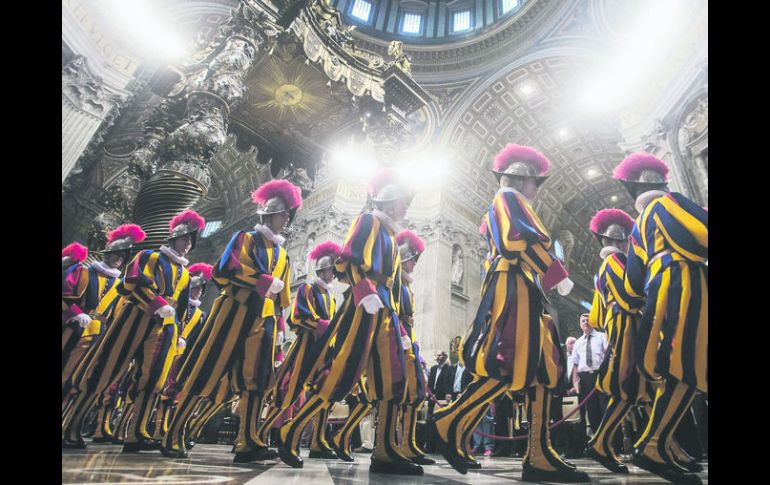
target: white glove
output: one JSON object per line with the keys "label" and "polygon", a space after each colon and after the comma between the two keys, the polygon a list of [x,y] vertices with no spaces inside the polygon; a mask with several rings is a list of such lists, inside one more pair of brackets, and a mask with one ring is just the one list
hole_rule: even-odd
{"label": "white glove", "polygon": [[359,306],[363,306],[365,310],[368,314],[373,314],[377,313],[381,309],[385,307],[381,300],[377,294],[370,294],[365,297],[359,302]]}
{"label": "white glove", "polygon": [[80,328],[84,329],[89,325],[92,320],[90,316],[84,313],[81,313],[71,318],[70,321],[74,321],[77,322]]}
{"label": "white glove", "polygon": [[276,338],[276,345],[279,346],[283,344],[284,340],[285,337],[284,332],[278,332]]}
{"label": "white glove", "polygon": [[401,337],[402,347],[404,350],[408,350],[411,346],[411,341],[408,335],[404,335]]}
{"label": "white glove", "polygon": [[571,291],[574,286],[574,282],[569,278],[565,278],[559,283],[558,283],[556,287],[558,292],[561,296],[567,296]]}
{"label": "white glove", "polygon": [[279,278],[274,278],[268,290],[268,294],[272,294],[274,295],[280,293],[283,289],[285,285],[283,281]]}
{"label": "white glove", "polygon": [[165,319],[171,317],[175,315],[175,310],[172,306],[168,305],[164,305],[156,310],[155,314],[161,318]]}
{"label": "white glove", "polygon": [[186,341],[184,338],[180,337],[178,337],[177,345],[177,349],[180,350],[182,350],[186,348]]}

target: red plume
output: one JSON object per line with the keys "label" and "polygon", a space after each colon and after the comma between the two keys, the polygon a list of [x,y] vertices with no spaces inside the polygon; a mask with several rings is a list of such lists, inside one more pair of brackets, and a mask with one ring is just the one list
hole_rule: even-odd
{"label": "red plume", "polygon": [[550,166],[549,160],[540,152],[532,147],[513,144],[507,144],[498,154],[494,160],[493,166],[495,171],[500,172],[504,171],[509,165],[515,161],[521,161],[531,163],[537,168],[539,175],[544,175],[548,170]]}
{"label": "red plume", "polygon": [[647,152],[636,152],[626,157],[620,164],[616,166],[613,172],[613,178],[626,181],[635,181],[642,170],[652,170],[661,174],[666,180],[669,170],[667,164],[662,160]]}
{"label": "red plume", "polygon": [[212,279],[213,266],[209,264],[200,262],[202,263],[196,263],[191,265],[188,270],[191,275],[195,275],[196,273],[200,273],[204,279],[208,281]]}
{"label": "red plume", "polygon": [[299,209],[302,205],[302,196],[301,189],[285,179],[274,179],[263,184],[251,193],[252,202],[260,205],[264,204],[268,200],[276,196],[281,198],[286,202],[290,209]]}
{"label": "red plume", "polygon": [[87,258],[88,254],[88,248],[85,246],[77,242],[73,242],[62,249],[62,258],[66,257],[70,258],[78,263],[83,262]]}
{"label": "red plume", "polygon": [[424,241],[415,233],[409,229],[405,229],[398,233],[397,238],[397,243],[400,245],[404,244],[405,242],[409,244],[413,252],[418,253],[423,253],[425,246]]}
{"label": "red plume", "polygon": [[145,238],[146,234],[138,224],[124,224],[107,234],[107,244],[109,244],[116,240],[129,237],[136,243],[142,242]]}
{"label": "red plume", "polygon": [[611,208],[598,211],[590,221],[590,230],[595,233],[602,233],[610,224],[617,224],[623,227],[628,234],[632,230],[634,223],[633,218],[623,210]]}
{"label": "red plume", "polygon": [[173,228],[180,224],[185,223],[190,225],[199,231],[205,226],[205,219],[192,209],[187,209],[182,212],[178,214],[170,221],[169,226],[169,231],[173,230]]}
{"label": "red plume", "polygon": [[325,256],[330,255],[334,256],[335,260],[341,254],[342,248],[337,244],[332,241],[326,241],[321,243],[320,243],[313,248],[309,255],[309,259],[312,261],[316,261]]}

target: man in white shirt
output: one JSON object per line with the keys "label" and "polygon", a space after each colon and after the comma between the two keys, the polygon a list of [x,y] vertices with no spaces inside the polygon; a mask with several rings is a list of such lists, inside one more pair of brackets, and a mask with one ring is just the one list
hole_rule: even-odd
{"label": "man in white shirt", "polygon": [[472,380],[472,376],[470,372],[461,364],[463,363],[458,362],[454,369],[454,376],[452,392],[452,401],[458,398]]}
{"label": "man in white shirt", "polygon": [[[608,342],[605,334],[594,329],[589,323],[589,314],[585,313],[580,316],[580,326],[583,332],[582,336],[576,340],[570,361],[572,367],[573,385],[578,388],[580,402],[594,389],[599,369],[608,350]],[[586,413],[592,431],[597,429],[601,421],[603,412],[601,393],[596,392],[585,404]]]}

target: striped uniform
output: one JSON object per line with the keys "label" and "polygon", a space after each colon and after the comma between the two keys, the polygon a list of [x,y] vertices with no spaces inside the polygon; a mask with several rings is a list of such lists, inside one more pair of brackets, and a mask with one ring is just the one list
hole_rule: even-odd
{"label": "striped uniform", "polygon": [[189,350],[194,344],[206,322],[207,315],[200,308],[189,305],[181,319],[179,336],[185,340],[186,346],[182,348],[178,348],[172,362],[171,368],[159,400],[156,416],[156,423],[153,438],[158,440],[167,432],[171,408],[175,404],[179,386],[177,379],[179,367],[189,354]]}
{"label": "striped uniform", "polygon": [[126,442],[133,442],[150,438],[146,426],[154,405],[155,394],[161,390],[166,380],[176,349],[178,327],[176,315],[162,320],[155,315],[155,311],[166,304],[177,305],[177,314],[187,307],[186,290],[189,283],[189,273],[185,267],[160,251],[145,250],[138,253],[130,263],[125,277],[118,286],[117,291],[126,299],[117,311],[109,328],[73,377],[73,383],[80,392],[71,409],[70,418],[66,426],[67,437],[74,440],[80,440],[80,429],[87,412],[97,397],[126,372],[132,360],[136,358],[137,364],[133,372],[132,395],[135,405],[136,417],[127,431]]}
{"label": "striped uniform", "polygon": [[648,379],[666,382],[657,389],[651,418],[645,431],[635,446],[656,462],[669,462],[664,445],[677,426],[684,412],[688,410],[696,392],[707,392],[708,302],[708,270],[705,263],[708,258],[708,212],[679,193],[668,193],[653,200],[646,206],[637,219],[631,235],[631,246],[626,267],[624,286],[629,295],[636,298],[646,297],[637,340],[637,366]]}
{"label": "striped uniform", "polygon": [[[184,443],[185,426],[200,402],[200,398],[214,395],[226,374],[234,392],[240,395],[240,424],[236,448],[237,452],[246,452],[260,447],[256,432],[262,401],[274,368],[274,353],[277,321],[282,309],[290,305],[290,262],[286,250],[258,231],[240,231],[233,236],[214,267],[213,280],[221,290],[213,305],[205,331],[191,349],[190,356],[180,367],[179,380],[182,384],[177,411],[162,444],[166,450],[180,450]],[[274,278],[282,279],[284,287],[280,294],[267,298],[267,292]]]}
{"label": "striped uniform", "polygon": [[568,276],[560,261],[549,252],[553,241],[526,199],[514,189],[504,188],[498,192],[484,218],[485,234],[489,251],[479,307],[471,327],[462,342],[460,350],[464,365],[475,377],[461,397],[434,414],[439,437],[458,455],[463,456],[464,430],[483,413],[489,403],[502,393],[528,389],[529,409],[538,411],[538,421],[530,429],[528,451],[524,459],[537,469],[553,471],[567,467],[551,447],[547,424],[551,394],[542,388],[553,389],[560,385],[565,365],[556,328],[550,316],[544,313],[544,290],[548,290]]}
{"label": "striped uniform", "polygon": [[593,302],[588,322],[596,328],[601,328],[606,331],[609,342],[610,354],[601,365],[596,385],[597,389],[615,399],[633,403],[639,400],[650,401],[649,385],[645,379],[640,376],[636,368],[635,347],[637,340],[636,335],[642,300],[630,296],[624,289],[624,275],[627,256],[620,251],[606,257],[597,273]]}
{"label": "striped uniform", "polygon": [[[290,329],[297,334],[278,371],[271,389],[273,401],[268,408],[266,418],[259,428],[258,433],[262,446],[267,446],[271,428],[285,410],[291,406],[305,389],[312,371],[316,368],[318,362],[323,362],[329,347],[329,331],[317,338],[316,329],[319,320],[331,320],[336,310],[336,303],[332,294],[318,283],[305,283],[298,288],[288,321]],[[329,448],[321,431],[325,430],[329,407],[320,412],[319,421],[311,443],[312,449],[319,451],[323,448]]]}
{"label": "striped uniform", "polygon": [[411,343],[410,348],[405,350],[406,375],[405,403],[401,408],[401,417],[403,429],[402,438],[399,450],[401,454],[410,458],[417,456],[424,456],[425,452],[418,447],[416,441],[416,433],[417,415],[425,400],[427,383],[420,361],[420,351],[414,331],[414,295],[408,282],[403,282],[401,289],[400,309],[399,318],[403,328],[403,332],[409,339]]}
{"label": "striped uniform", "polygon": [[[62,398],[63,406],[68,399],[71,386],[71,377],[77,367],[103,330],[112,314],[118,300],[117,286],[120,281],[118,277],[105,275],[92,266],[78,264],[70,267],[62,275]],[[91,314],[95,317],[85,329],[81,329],[78,324],[74,322],[67,323],[65,321],[80,313]]]}
{"label": "striped uniform", "polygon": [[[400,275],[401,267],[395,232],[373,213],[363,213],[354,220],[346,237],[341,255],[334,268],[352,288],[345,292],[345,299],[330,324],[333,334],[334,350],[320,370],[313,377],[313,393],[298,411],[293,419],[281,427],[281,440],[293,453],[298,454],[301,432],[314,416],[331,403],[341,400],[355,387],[363,374],[367,375],[368,400],[400,403],[403,399],[406,381],[405,358],[398,319],[401,279]],[[372,316],[357,304],[367,295],[377,294],[385,307]],[[395,416],[389,416],[384,427],[378,427],[378,433],[387,428],[395,436]],[[375,447],[375,454],[387,462],[381,448]],[[384,444],[384,438],[378,442]]]}
{"label": "striped uniform", "polygon": [[602,421],[588,445],[593,447],[596,452],[605,457],[621,463],[614,450],[612,444],[616,432],[634,403],[638,401],[651,402],[651,385],[640,374],[636,368],[635,356],[639,314],[643,301],[627,294],[624,287],[624,275],[627,256],[618,250],[605,258],[595,279],[595,288],[589,323],[596,328],[603,328],[607,333],[610,350],[600,368],[596,384],[597,389],[610,397]]}

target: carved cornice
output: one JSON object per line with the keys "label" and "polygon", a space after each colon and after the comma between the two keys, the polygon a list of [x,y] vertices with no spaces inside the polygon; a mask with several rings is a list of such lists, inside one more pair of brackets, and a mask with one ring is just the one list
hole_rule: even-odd
{"label": "carved cornice", "polygon": [[97,76],[92,75],[88,68],[85,57],[77,56],[62,68],[62,96],[76,109],[81,110],[95,117],[104,120],[114,106],[124,101],[125,97],[104,90],[102,79]]}

